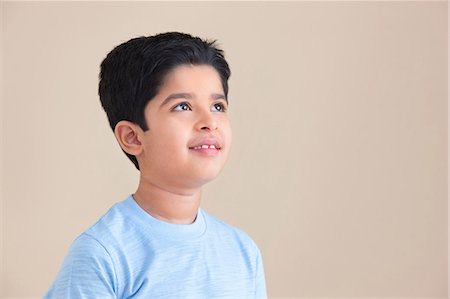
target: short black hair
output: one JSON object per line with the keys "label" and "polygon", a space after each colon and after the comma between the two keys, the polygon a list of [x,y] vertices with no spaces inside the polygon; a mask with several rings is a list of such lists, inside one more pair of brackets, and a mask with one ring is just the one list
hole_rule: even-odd
{"label": "short black hair", "polygon": [[[143,131],[150,130],[145,120],[144,110],[149,101],[157,95],[166,75],[177,66],[184,65],[211,65],[219,74],[226,99],[228,94],[228,80],[231,74],[229,66],[224,56],[224,52],[215,45],[218,40],[204,40],[186,33],[174,32],[168,32],[150,36],[136,37],[115,47],[100,64],[99,85],[98,91],[102,107],[106,113],[113,132],[117,123],[122,120],[130,121],[140,126]],[[138,170],[140,170],[136,157],[127,153],[122,149]]]}

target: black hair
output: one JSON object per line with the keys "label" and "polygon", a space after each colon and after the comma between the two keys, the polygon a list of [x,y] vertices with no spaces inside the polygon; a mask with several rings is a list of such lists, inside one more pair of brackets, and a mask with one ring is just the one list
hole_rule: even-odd
{"label": "black hair", "polygon": [[[100,64],[99,85],[98,91],[100,98],[101,104],[106,113],[113,132],[117,123],[123,119],[139,125],[144,132],[149,129],[145,119],[144,110],[149,101],[157,95],[166,75],[176,67],[184,64],[201,65],[210,65],[219,73],[226,98],[228,93],[228,80],[231,74],[228,64],[225,59],[223,51],[215,46],[216,40],[203,40],[198,37],[194,37],[189,34],[177,32],[167,32],[151,36],[134,38],[115,47]],[[127,153],[122,149],[138,170],[140,170],[138,162],[135,156]]]}

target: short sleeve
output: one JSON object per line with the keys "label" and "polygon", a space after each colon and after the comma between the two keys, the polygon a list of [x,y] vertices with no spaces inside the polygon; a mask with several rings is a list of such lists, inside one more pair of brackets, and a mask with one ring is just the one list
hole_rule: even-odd
{"label": "short sleeve", "polygon": [[266,287],[264,270],[262,258],[262,257],[260,252],[258,248],[257,253],[256,269],[255,286],[255,299],[267,299],[267,292]]}
{"label": "short sleeve", "polygon": [[110,256],[104,247],[94,238],[84,233],[77,238],[72,244],[64,260],[61,268],[49,290],[42,299],[82,299],[86,298],[93,299],[111,299],[116,298],[115,292],[116,288],[114,267]]}

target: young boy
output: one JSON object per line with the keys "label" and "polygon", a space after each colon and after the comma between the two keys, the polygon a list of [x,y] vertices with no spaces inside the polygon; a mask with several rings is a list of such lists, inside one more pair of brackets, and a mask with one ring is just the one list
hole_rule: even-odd
{"label": "young boy", "polygon": [[137,191],[113,206],[93,225],[75,239],[54,282],[44,297],[58,299],[153,298],[227,298],[231,299],[250,298],[267,298],[262,258],[258,247],[246,233],[215,218],[200,208],[201,187],[219,174],[227,160],[232,138],[227,109],[228,80],[230,71],[222,51],[211,42],[183,33],[170,32],[148,37],[134,38],[114,48],[101,63],[99,90],[100,99],[116,138],[122,149],[140,172],[140,181]]}

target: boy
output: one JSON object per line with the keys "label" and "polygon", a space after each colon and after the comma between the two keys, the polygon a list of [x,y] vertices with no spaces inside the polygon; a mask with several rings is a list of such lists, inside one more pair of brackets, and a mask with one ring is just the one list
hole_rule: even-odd
{"label": "boy", "polygon": [[140,172],[140,181],[137,191],[112,207],[93,225],[75,239],[54,282],[44,297],[60,299],[133,298],[230,298],[267,298],[262,258],[258,247],[246,233],[215,218],[200,208],[201,187],[219,174],[228,156],[232,138],[227,111],[228,79],[231,73],[221,50],[215,47],[214,43],[183,33],[169,32],[148,37],[134,38],[114,48],[101,63],[99,90],[100,99],[119,145]]}

